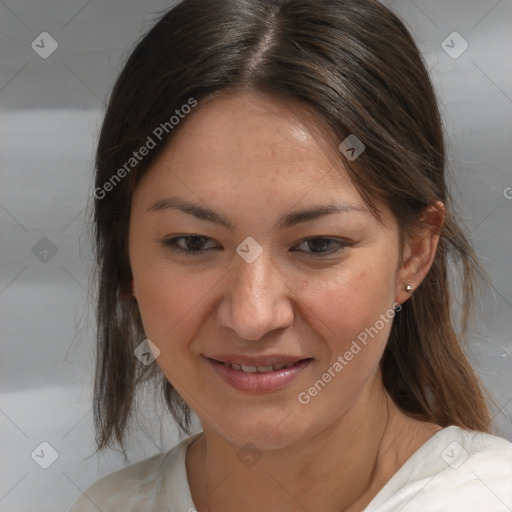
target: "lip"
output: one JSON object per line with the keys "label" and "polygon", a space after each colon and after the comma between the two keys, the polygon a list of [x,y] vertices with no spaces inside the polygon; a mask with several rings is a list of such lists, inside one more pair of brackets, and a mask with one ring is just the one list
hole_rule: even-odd
{"label": "lip", "polygon": [[226,363],[233,363],[248,366],[271,366],[279,364],[288,364],[296,362],[302,359],[308,359],[303,356],[293,356],[282,354],[263,355],[251,357],[235,354],[217,354],[219,355],[205,356],[208,359]]}
{"label": "lip", "polygon": [[[313,358],[292,358],[288,356],[279,357],[275,356],[268,356],[255,358],[251,358],[239,356],[231,356],[224,359],[225,363],[213,358],[206,357],[206,360],[210,367],[228,384],[236,390],[247,393],[267,393],[277,391],[287,386],[296,379],[300,372],[312,364]],[[256,372],[250,373],[235,369],[225,362],[250,366],[272,366],[275,364],[288,364],[297,361],[297,364],[290,367],[263,373]]]}

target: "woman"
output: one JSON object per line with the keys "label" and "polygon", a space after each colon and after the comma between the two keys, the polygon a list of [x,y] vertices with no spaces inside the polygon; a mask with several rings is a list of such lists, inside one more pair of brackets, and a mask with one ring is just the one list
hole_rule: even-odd
{"label": "woman", "polygon": [[198,415],[204,432],[190,436],[168,451],[108,475],[85,491],[71,511],[283,511],[510,510],[512,506],[512,444],[491,434],[490,418],[481,385],[466,358],[450,313],[449,258],[462,266],[463,328],[469,318],[479,264],[454,214],[445,180],[445,155],[441,122],[430,78],[410,34],[394,14],[375,0],[214,0],[186,0],[165,14],[135,48],[114,87],[100,136],[96,162],[95,217],[97,257],[99,266],[98,355],[95,389],[95,417],[100,451],[114,439],[122,446],[137,384],[152,378],[161,379],[166,403],[183,430],[189,434],[191,409]]}

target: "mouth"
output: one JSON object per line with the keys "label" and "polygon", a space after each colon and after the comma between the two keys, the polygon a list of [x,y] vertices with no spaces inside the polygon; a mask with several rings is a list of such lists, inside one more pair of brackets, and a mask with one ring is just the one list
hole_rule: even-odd
{"label": "mouth", "polygon": [[265,393],[277,391],[290,385],[298,376],[302,372],[314,362],[314,358],[308,358],[281,356],[263,356],[256,358],[250,358],[236,355],[230,356],[205,357],[208,364],[222,380],[237,390],[247,393]]}
{"label": "mouth", "polygon": [[289,368],[296,366],[306,361],[312,360],[312,358],[308,358],[298,359],[292,362],[284,363],[280,363],[260,365],[249,365],[217,360],[211,358],[212,361],[228,366],[237,371],[248,373],[269,373],[271,372]]}

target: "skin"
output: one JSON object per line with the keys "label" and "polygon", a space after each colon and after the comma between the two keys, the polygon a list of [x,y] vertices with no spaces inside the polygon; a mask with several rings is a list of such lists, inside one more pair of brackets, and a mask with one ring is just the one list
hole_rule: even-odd
{"label": "skin", "polygon": [[[170,145],[160,154],[133,194],[128,246],[136,296],[147,336],[162,351],[156,361],[165,375],[200,418],[204,433],[187,450],[186,465],[191,494],[198,511],[323,510],[327,512],[362,510],[408,458],[441,427],[409,418],[387,397],[378,365],[392,326],[388,322],[346,366],[306,405],[297,400],[298,393],[308,390],[361,333],[397,303],[404,303],[410,296],[404,286],[417,287],[430,269],[439,238],[433,231],[443,225],[443,210],[425,210],[425,232],[406,239],[401,260],[397,224],[387,206],[378,204],[386,225],[382,225],[370,214],[333,149],[327,151],[316,130],[299,119],[289,107],[275,99],[250,93],[237,93],[204,101],[180,125]],[[210,368],[203,356],[228,352],[251,356],[279,353],[315,359],[288,387],[271,393],[251,394],[233,389]],[[286,213],[326,204],[333,200],[356,204],[361,210],[333,213],[283,230],[277,222]],[[173,208],[150,210],[157,201],[173,196],[215,211],[232,221],[233,230]],[[203,250],[198,257],[174,252],[161,240],[181,235],[207,236],[203,245],[180,243],[183,248]],[[264,250],[254,262],[246,263],[235,250],[248,235],[254,238]],[[246,443],[252,443],[261,457],[253,467],[246,467],[236,455]],[[349,242],[338,254],[317,255],[339,249],[336,242],[309,245],[304,239],[324,237]]]}

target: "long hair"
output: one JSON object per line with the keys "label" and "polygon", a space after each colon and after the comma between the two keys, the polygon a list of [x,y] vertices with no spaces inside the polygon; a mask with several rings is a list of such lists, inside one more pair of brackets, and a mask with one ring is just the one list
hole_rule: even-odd
{"label": "long hair", "polygon": [[[303,106],[334,140],[341,141],[353,133],[367,146],[363,154],[353,163],[337,152],[364,201],[377,217],[376,200],[386,201],[398,221],[401,237],[419,228],[423,208],[441,201],[447,209],[433,266],[423,281],[395,318],[381,364],[384,388],[404,413],[421,420],[489,432],[490,418],[481,383],[466,358],[461,343],[471,312],[481,267],[456,215],[445,179],[445,145],[441,119],[431,80],[415,42],[399,18],[376,0],[185,0],[163,14],[132,51],[113,88],[101,129],[96,157],[94,220],[98,283],[97,322],[97,358],[94,393],[94,416],[98,449],[108,446],[113,437],[121,447],[139,383],[160,378],[164,400],[180,427],[188,434],[191,423],[190,409],[155,365],[145,366],[134,356],[134,349],[146,337],[136,302],[131,293],[131,273],[128,254],[128,228],[132,194],[142,176],[179,128],[178,113],[188,111],[183,107],[216,95],[242,90],[264,93]],[[456,328],[451,312],[453,290],[450,282],[451,266],[460,268],[461,329]],[[143,158],[133,157],[150,139],[154,146]]]}

